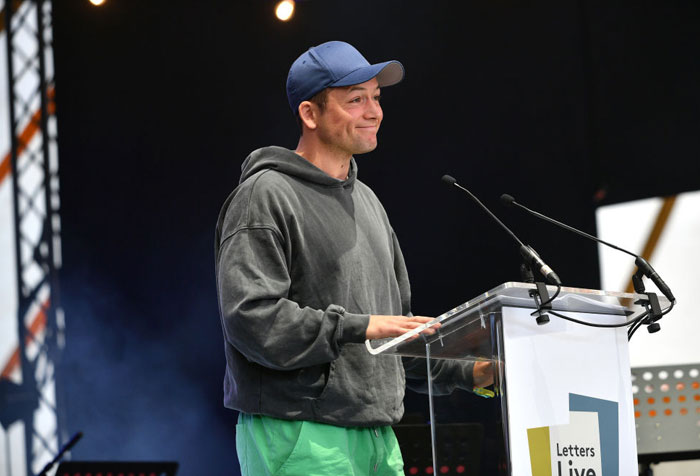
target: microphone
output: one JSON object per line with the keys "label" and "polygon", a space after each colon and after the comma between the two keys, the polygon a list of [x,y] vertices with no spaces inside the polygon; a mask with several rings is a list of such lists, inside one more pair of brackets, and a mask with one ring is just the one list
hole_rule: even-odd
{"label": "microphone", "polygon": [[[635,258],[635,264],[643,274],[649,278],[657,287],[662,294],[668,298],[670,302],[675,302],[675,298],[672,293],[669,287],[647,261],[643,257],[577,229],[546,216],[527,207],[517,202],[511,195],[503,194],[500,198],[502,204],[508,207],[513,206],[519,207],[534,216],[541,219],[549,222],[567,230],[632,256]],[[641,291],[634,289],[638,292]]]}
{"label": "microphone", "polygon": [[477,203],[480,208],[481,208],[513,238],[518,244],[520,253],[527,264],[538,270],[550,284],[561,285],[561,281],[557,274],[545,263],[531,246],[525,244],[517,237],[513,231],[509,228],[497,217],[475,196],[467,189],[459,184],[455,178],[449,175],[443,175],[442,181],[449,185],[455,186],[469,195],[471,199]]}

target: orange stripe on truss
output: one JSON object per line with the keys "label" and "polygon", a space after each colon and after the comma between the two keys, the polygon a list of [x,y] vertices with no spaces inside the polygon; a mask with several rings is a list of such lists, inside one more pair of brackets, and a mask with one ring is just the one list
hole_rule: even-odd
{"label": "orange stripe on truss", "polygon": [[[0,12],[0,33],[4,32],[6,23],[5,19],[7,4]],[[11,2],[12,14],[16,13],[19,8],[23,2],[23,0],[15,0]],[[4,3],[9,3],[8,1]]]}
{"label": "orange stripe on truss", "polygon": [[[17,156],[21,155],[26,149],[27,146],[36,133],[40,130],[41,120],[41,109],[38,109],[32,116],[29,122],[18,138],[18,143]],[[8,152],[3,158],[0,164],[0,185],[11,172],[11,152]],[[55,92],[54,88],[49,88],[47,91],[47,96],[48,100],[47,109],[48,115],[54,115],[56,109],[54,100]]]}
{"label": "orange stripe on truss", "polygon": [[[47,321],[46,311],[49,305],[47,300],[38,311],[32,320],[25,339],[25,345],[27,345],[36,338],[37,334],[41,332],[46,327]],[[9,379],[11,375],[20,365],[20,358],[19,347],[13,353],[0,374],[0,379]]]}
{"label": "orange stripe on truss", "polygon": [[1,160],[0,164],[0,184],[2,183],[5,178],[9,175],[11,169],[11,165],[10,156],[9,154]]}
{"label": "orange stripe on truss", "polygon": [[[662,206],[659,211],[651,231],[648,237],[641,255],[645,260],[649,261],[655,250],[661,235],[664,229],[676,201],[677,195],[665,197],[663,200]],[[633,279],[631,277],[626,290],[627,293],[633,293],[634,291]],[[630,274],[634,275],[635,271]]]}

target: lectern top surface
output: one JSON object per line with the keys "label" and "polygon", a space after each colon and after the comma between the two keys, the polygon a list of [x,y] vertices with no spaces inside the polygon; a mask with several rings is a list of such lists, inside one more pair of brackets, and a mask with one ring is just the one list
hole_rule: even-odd
{"label": "lectern top surface", "polygon": [[[437,322],[441,322],[443,331],[453,327],[461,327],[479,316],[505,306],[536,309],[536,304],[529,292],[537,288],[534,284],[515,282],[506,282],[438,316],[434,320],[391,340],[381,341],[381,345],[374,347],[370,341],[366,341],[367,349],[373,354],[396,352],[398,346]],[[646,311],[638,302],[643,296],[637,294],[568,287],[562,287],[559,295],[552,303],[553,310],[558,311],[575,312],[631,316]],[[665,297],[659,296],[659,302],[662,308],[669,306],[670,302]],[[547,285],[548,292],[553,295],[557,287]]]}

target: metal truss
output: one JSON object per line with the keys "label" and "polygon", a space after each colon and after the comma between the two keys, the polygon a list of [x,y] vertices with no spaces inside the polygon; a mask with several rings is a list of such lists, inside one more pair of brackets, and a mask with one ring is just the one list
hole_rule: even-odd
{"label": "metal truss", "polygon": [[4,364],[0,381],[0,418],[7,442],[12,437],[16,440],[23,426],[24,464],[10,463],[12,457],[17,458],[19,451],[3,447],[8,468],[0,468],[0,473],[11,468],[26,468],[26,474],[35,474],[57,453],[61,443],[65,440],[63,416],[55,370],[65,341],[63,336],[64,318],[60,305],[58,271],[61,265],[58,164],[54,94],[54,81],[51,2],[42,0],[5,1],[3,7],[6,37],[11,147],[11,160],[18,302],[17,310],[18,348],[10,361]]}

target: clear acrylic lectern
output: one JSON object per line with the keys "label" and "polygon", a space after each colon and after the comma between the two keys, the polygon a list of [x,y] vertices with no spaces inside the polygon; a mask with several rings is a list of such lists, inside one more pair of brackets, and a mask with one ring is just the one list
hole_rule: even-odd
{"label": "clear acrylic lectern", "polygon": [[[436,429],[449,427],[460,416],[442,412],[431,373],[432,365],[440,359],[453,360],[455,365],[468,361],[492,361],[494,373],[494,391],[486,393],[497,400],[498,416],[494,416],[493,425],[499,425],[499,438],[480,442],[489,445],[498,445],[497,474],[520,476],[562,476],[571,474],[616,476],[637,474],[636,442],[627,335],[624,324],[646,313],[642,295],[563,287],[551,306],[555,312],[603,327],[586,326],[551,315],[549,323],[538,325],[534,313],[537,307],[531,293],[536,285],[509,281],[437,317],[442,326],[436,334],[410,340],[428,325],[386,342],[365,342],[372,354],[392,354],[426,359],[430,412],[433,474],[483,474],[470,468],[467,460],[457,468],[442,463],[448,458],[454,464],[456,452],[468,450],[468,434],[463,442],[449,441],[450,436],[441,437]],[[659,300],[663,308],[670,304],[662,296]],[[551,296],[557,289],[553,286],[546,286]]]}

